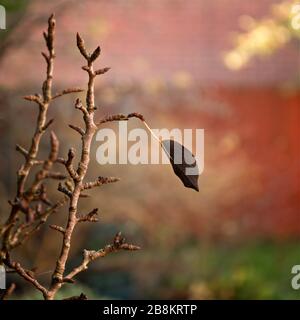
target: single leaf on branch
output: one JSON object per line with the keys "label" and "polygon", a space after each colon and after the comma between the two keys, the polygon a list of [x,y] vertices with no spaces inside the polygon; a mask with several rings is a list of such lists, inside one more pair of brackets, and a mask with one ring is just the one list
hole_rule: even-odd
{"label": "single leaf on branch", "polygon": [[[163,140],[161,143],[164,151],[165,151],[169,159],[172,166],[174,172],[179,178],[181,180],[185,187],[195,189],[193,190],[199,191],[198,182],[199,172],[196,160],[192,153],[181,144],[173,140]],[[189,170],[194,173],[189,174]]]}

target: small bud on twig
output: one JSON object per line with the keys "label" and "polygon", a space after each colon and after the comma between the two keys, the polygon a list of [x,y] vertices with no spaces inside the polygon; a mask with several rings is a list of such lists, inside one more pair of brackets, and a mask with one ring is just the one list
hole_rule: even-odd
{"label": "small bud on twig", "polygon": [[101,75],[107,72],[112,68],[109,67],[104,67],[106,68],[99,69],[94,72],[96,75]]}
{"label": "small bud on twig", "polygon": [[77,41],[77,46],[80,52],[85,58],[86,59],[88,60],[89,58],[89,56],[85,48],[84,42],[80,35],[79,34],[78,32],[76,37]]}
{"label": "small bud on twig", "polygon": [[100,46],[98,46],[91,55],[89,59],[90,62],[92,62],[96,60],[99,56],[101,52]]}

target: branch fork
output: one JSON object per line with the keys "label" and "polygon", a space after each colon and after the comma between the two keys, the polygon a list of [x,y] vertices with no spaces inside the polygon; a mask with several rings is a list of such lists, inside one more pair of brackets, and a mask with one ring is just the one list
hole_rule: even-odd
{"label": "branch fork", "polygon": [[[79,93],[85,91],[80,88],[72,88],[63,90],[55,94],[52,93],[52,88],[55,52],[54,43],[56,22],[52,14],[48,20],[48,29],[43,34],[48,52],[41,52],[46,64],[46,77],[42,85],[41,94],[25,95],[24,99],[38,105],[38,112],[35,130],[28,150],[17,144],[16,149],[25,158],[24,162],[17,172],[17,188],[14,200],[10,201],[11,207],[10,215],[4,225],[0,225],[0,234],[2,238],[2,246],[0,252],[0,262],[5,264],[9,268],[40,291],[45,299],[50,300],[54,299],[57,292],[65,283],[73,283],[76,275],[88,268],[89,263],[110,253],[125,250],[133,251],[140,250],[139,246],[127,243],[119,232],[115,237],[112,243],[97,251],[91,250],[84,250],[82,263],[66,275],[66,267],[69,257],[73,232],[79,222],[98,222],[98,208],[93,209],[85,215],[78,215],[78,205],[79,199],[88,196],[82,191],[120,180],[114,177],[99,177],[94,181],[86,182],[85,180],[90,161],[91,145],[94,136],[100,124],[111,121],[121,121],[136,117],[143,121],[143,116],[137,113],[133,113],[126,115],[115,115],[106,117],[96,124],[94,120],[95,104],[94,94],[95,78],[99,75],[105,74],[110,68],[94,69],[94,63],[101,54],[100,46],[88,54],[83,39],[77,33],[77,48],[87,63],[82,69],[88,73],[88,81],[84,105],[78,97],[74,107],[82,112],[84,128],[72,124],[68,126],[81,135],[81,147],[78,164],[74,165],[75,150],[70,148],[67,159],[59,158],[59,141],[54,132],[50,132],[50,150],[47,158],[42,160],[38,159],[38,154],[41,140],[54,120],[47,118],[49,106],[53,100],[70,93]],[[23,244],[46,223],[48,217],[56,212],[68,201],[68,214],[65,226],[59,226],[53,223],[49,227],[62,235],[61,249],[48,287],[41,284],[32,270],[27,270],[18,262],[11,260],[11,250]],[[59,200],[54,201],[48,198],[46,184],[49,179],[64,180],[64,184],[60,182],[57,189],[65,195]],[[57,163],[63,164],[68,176],[58,171],[54,171],[53,166]],[[31,180],[29,178],[35,165],[41,166]],[[87,298],[83,293],[79,298]]]}

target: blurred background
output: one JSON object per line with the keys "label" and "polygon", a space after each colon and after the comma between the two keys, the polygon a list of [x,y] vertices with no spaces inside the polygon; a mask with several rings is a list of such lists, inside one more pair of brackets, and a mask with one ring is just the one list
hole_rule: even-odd
{"label": "blurred background", "polygon": [[[17,169],[23,160],[15,151],[16,142],[27,147],[33,130],[36,107],[21,99],[23,95],[38,92],[45,74],[44,62],[40,54],[44,47],[42,36],[49,15],[55,11],[57,22],[56,49],[57,55],[54,78],[54,92],[69,87],[86,86],[86,74],[80,69],[84,62],[76,47],[75,34],[79,31],[90,50],[100,44],[102,49],[101,66],[113,68],[96,84],[96,98],[99,118],[109,114],[137,112],[142,113],[153,128],[205,128],[205,169],[199,180],[200,193],[184,188],[168,165],[114,165],[100,166],[96,161],[96,152],[99,142],[94,142],[89,177],[117,175],[122,182],[91,191],[92,197],[81,201],[81,208],[85,212],[95,207],[100,208],[100,223],[81,225],[76,231],[69,268],[80,263],[82,248],[97,249],[110,242],[116,232],[121,230],[128,241],[143,246],[140,252],[120,252],[93,263],[88,271],[79,276],[76,285],[66,285],[59,297],[84,292],[90,298],[144,299],[148,298],[189,299],[299,299],[300,292],[291,288],[291,267],[300,263],[300,155],[299,143],[300,97],[299,22],[291,10],[297,1],[268,0],[254,1],[232,0],[180,0],[42,1],[9,0],[0,2],[7,9],[7,30],[0,30],[0,177],[1,222],[6,217],[9,207],[6,201],[14,196]],[[48,281],[59,251],[61,236],[45,226],[37,236],[15,254],[29,268],[37,266],[40,282]],[[61,156],[72,146],[79,147],[78,135],[68,128],[69,123],[80,124],[80,116],[73,107],[75,98],[81,94],[59,98],[51,108],[49,118],[56,117],[53,127],[61,142]],[[16,299],[42,298],[22,281],[9,275],[9,281],[17,281]],[[50,223],[65,223],[66,207],[51,218]],[[47,152],[49,137],[45,137],[41,153]],[[139,127],[140,123],[132,119],[129,128]],[[58,196],[54,182],[52,195]]]}

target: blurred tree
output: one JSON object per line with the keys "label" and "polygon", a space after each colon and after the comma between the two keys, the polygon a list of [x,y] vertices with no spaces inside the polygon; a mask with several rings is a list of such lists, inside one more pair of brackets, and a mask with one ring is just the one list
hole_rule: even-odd
{"label": "blurred tree", "polygon": [[[25,43],[30,35],[30,32],[23,32],[23,30],[28,30],[36,25],[44,23],[50,13],[47,9],[44,14],[36,14],[32,8],[37,4],[41,4],[41,0],[33,0],[29,1],[23,0],[2,0],[1,5],[5,7],[6,11],[6,30],[1,30],[0,35],[0,65],[3,58],[4,58],[8,50],[15,47],[20,47],[24,43]],[[61,15],[69,8],[76,4],[76,0],[53,0],[51,3],[51,10],[56,13],[56,17]],[[19,27],[20,29],[22,25],[22,32],[16,32]]]}
{"label": "blurred tree", "polygon": [[[15,43],[19,43],[12,36],[15,30],[23,20],[26,14],[29,5],[29,1],[19,0],[5,0],[0,3],[5,7],[7,16],[6,23],[7,23],[6,30],[2,30],[0,34],[0,61],[4,56],[8,48],[12,46]],[[22,33],[23,38],[26,38],[26,34]]]}
{"label": "blurred tree", "polygon": [[284,1],[278,4],[272,5],[270,16],[267,17],[261,20],[257,20],[250,16],[242,16],[240,19],[240,27],[246,31],[235,34],[234,39],[235,45],[233,49],[225,53],[223,58],[225,64],[229,69],[238,70],[244,67],[256,56],[266,56],[271,54],[291,41],[295,41],[299,46],[300,34],[300,5],[295,1]]}

